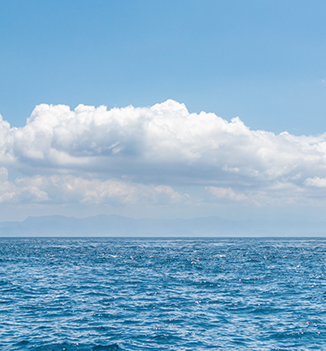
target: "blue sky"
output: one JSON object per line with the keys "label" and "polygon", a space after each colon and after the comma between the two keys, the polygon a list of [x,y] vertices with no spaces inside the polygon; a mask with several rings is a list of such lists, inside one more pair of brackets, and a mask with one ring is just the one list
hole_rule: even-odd
{"label": "blue sky", "polygon": [[278,133],[286,130],[297,135],[304,134],[318,134],[326,130],[325,114],[326,78],[325,66],[326,58],[325,15],[326,7],[325,1],[271,1],[259,0],[243,1],[239,0],[221,1],[152,1],[33,1],[2,1],[0,15],[0,74],[0,114],[13,125],[21,127],[36,105],[42,103],[56,104],[61,103],[74,107],[78,104],[116,106],[149,106],[169,98],[185,103],[190,112],[210,111],[227,119],[238,116],[251,128],[269,130]]}
{"label": "blue sky", "polygon": [[[326,131],[326,44],[325,1],[266,1],[262,0],[194,1],[137,1],[4,1],[0,5],[0,115],[13,127],[3,126],[2,141],[2,205],[5,209],[2,220],[18,215],[63,213],[85,215],[106,212],[135,216],[210,215],[234,216],[273,213],[297,213],[323,213],[326,176],[324,169],[324,137],[320,135]],[[120,121],[103,112],[87,112],[92,123],[85,122],[81,107],[73,116],[55,105],[69,106],[72,111],[80,104],[98,107],[104,104],[108,109],[130,106],[143,108],[141,117],[136,110],[120,110]],[[99,119],[108,128],[113,128],[122,139],[101,134],[100,127],[94,127]],[[62,183],[69,184],[75,190],[74,197],[68,196],[65,189],[58,190]],[[160,120],[163,115],[171,133],[166,134]],[[174,123],[175,113],[190,121]],[[217,115],[230,124],[224,131],[219,129],[223,124]],[[204,123],[211,123],[212,134],[202,127]],[[230,120],[238,116],[246,128]],[[175,101],[151,109],[156,104],[164,103],[168,99]],[[233,159],[233,153],[242,154],[242,159]],[[90,192],[81,194],[77,189],[88,188]],[[189,138],[195,125],[197,137]],[[84,129],[79,134],[74,132],[84,123]],[[35,108],[41,104],[54,105],[47,108]],[[216,138],[223,140],[219,146],[214,145]],[[290,136],[276,136],[286,130]],[[33,113],[33,117],[27,125],[25,120]],[[191,125],[191,112],[197,116]],[[154,128],[154,124],[160,126],[160,133]],[[188,126],[186,132],[182,132],[182,125]],[[156,157],[150,153],[154,148],[157,152]],[[220,149],[211,155],[214,146]],[[176,158],[169,158],[168,149]],[[142,137],[136,138],[133,133],[140,133]],[[132,192],[135,198],[126,200]],[[215,118],[206,117],[213,112]],[[262,134],[251,133],[258,129]],[[112,122],[102,121],[110,117]]]}

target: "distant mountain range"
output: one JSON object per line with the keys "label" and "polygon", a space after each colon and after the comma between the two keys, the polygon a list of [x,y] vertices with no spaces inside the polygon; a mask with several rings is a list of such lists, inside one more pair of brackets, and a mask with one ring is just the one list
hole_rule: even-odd
{"label": "distant mountain range", "polygon": [[0,222],[0,237],[41,237],[45,236],[66,237],[101,237],[105,236],[112,237],[270,237],[279,236],[294,237],[298,236],[319,237],[326,236],[326,222],[300,221],[237,221],[227,220],[217,217],[202,217],[190,219],[151,219],[149,218],[137,219],[114,215],[101,215],[84,218],[67,217],[55,215],[51,216],[29,217],[25,220],[21,222]]}

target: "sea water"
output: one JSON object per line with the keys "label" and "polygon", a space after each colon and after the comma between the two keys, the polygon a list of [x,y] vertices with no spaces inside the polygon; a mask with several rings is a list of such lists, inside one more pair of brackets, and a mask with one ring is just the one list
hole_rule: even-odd
{"label": "sea water", "polygon": [[326,241],[322,239],[168,239],[77,238],[73,239],[53,238],[27,238],[11,239],[1,238],[0,245],[0,350],[207,350],[326,350]]}

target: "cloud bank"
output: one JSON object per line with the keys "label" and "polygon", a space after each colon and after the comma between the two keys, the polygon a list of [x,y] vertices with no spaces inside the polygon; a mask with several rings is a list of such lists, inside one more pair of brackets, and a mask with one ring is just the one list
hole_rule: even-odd
{"label": "cloud bank", "polygon": [[[326,184],[326,134],[315,136],[295,136],[285,132],[278,135],[267,131],[251,130],[237,117],[228,122],[212,113],[189,113],[184,104],[170,100],[150,107],[138,108],[131,106],[109,110],[104,106],[96,107],[79,105],[72,111],[68,106],[43,104],[36,107],[23,128],[16,128],[0,118],[0,202],[18,202],[105,204],[149,203],[156,205],[164,204],[228,202],[245,202],[258,205],[273,203],[304,201],[323,201]],[[17,179],[8,182],[8,169],[21,173]],[[200,189],[195,198],[191,193],[193,188]]]}

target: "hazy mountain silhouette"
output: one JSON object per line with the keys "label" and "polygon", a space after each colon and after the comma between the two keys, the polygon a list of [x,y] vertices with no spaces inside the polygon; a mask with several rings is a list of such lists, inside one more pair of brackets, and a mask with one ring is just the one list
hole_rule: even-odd
{"label": "hazy mountain silhouette", "polygon": [[176,237],[202,237],[213,236],[217,237],[260,236],[325,236],[326,232],[326,222],[303,221],[237,221],[227,220],[217,217],[202,217],[190,219],[151,219],[149,218],[137,219],[114,215],[101,215],[83,218],[68,217],[55,215],[51,216],[29,217],[25,220],[21,222],[0,222],[0,236],[4,237],[47,236],[61,236],[65,237],[88,236],[92,237],[101,236],[116,236],[133,237],[137,236]]}

